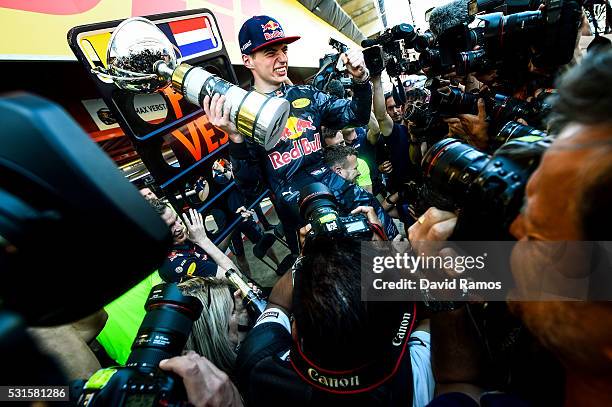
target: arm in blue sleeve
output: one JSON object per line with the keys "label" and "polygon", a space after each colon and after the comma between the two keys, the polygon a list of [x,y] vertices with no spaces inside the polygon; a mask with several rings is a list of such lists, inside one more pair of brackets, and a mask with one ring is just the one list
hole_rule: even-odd
{"label": "arm in blue sleeve", "polygon": [[369,121],[372,102],[372,90],[369,82],[362,84],[354,84],[353,91],[353,100],[343,99],[339,99],[322,92],[316,92],[315,98],[322,109],[322,124],[332,129],[339,129],[347,127],[359,127],[367,125]]}

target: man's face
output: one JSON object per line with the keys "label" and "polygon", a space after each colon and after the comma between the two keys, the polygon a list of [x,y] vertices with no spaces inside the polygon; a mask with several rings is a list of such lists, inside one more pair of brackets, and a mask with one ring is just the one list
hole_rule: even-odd
{"label": "man's face", "polygon": [[174,244],[182,244],[187,238],[187,228],[178,216],[176,212],[172,208],[168,206],[162,217],[164,221],[168,226],[172,234]]}
{"label": "man's face", "polygon": [[145,187],[145,188],[140,189],[140,191],[139,191],[143,197],[147,200],[152,200],[157,199],[157,196],[152,192],[150,188]]}
{"label": "man's face", "polygon": [[[593,168],[601,159],[601,139],[609,138],[610,128],[572,124],[566,126],[543,156],[539,166],[530,178],[526,188],[526,202],[522,213],[512,225],[511,231],[517,239],[531,243],[518,242],[514,247],[511,263],[513,275],[518,287],[537,287],[546,277],[543,273],[561,273],[570,277],[588,272],[589,259],[583,251],[572,250],[572,245],[542,246],[533,241],[574,241],[583,239],[577,205],[582,198],[582,186],[597,176]],[[597,370],[599,364],[611,364],[612,357],[612,307],[592,303],[560,302],[534,302],[510,302],[512,309],[541,341],[559,355],[568,365],[583,366],[590,364]],[[560,246],[563,251],[549,250]],[[578,262],[575,255],[581,256]]]}
{"label": "man's face", "polygon": [[403,111],[403,106],[399,106],[395,104],[393,97],[389,97],[387,98],[386,99],[386,108],[387,112],[391,118],[394,122],[399,123],[402,121]]}
{"label": "man's face", "polygon": [[337,131],[334,137],[330,138],[329,137],[324,139],[327,147],[329,146],[333,146],[342,144],[346,143],[345,142],[341,131]]}
{"label": "man's face", "polygon": [[251,70],[255,79],[275,86],[279,86],[287,80],[288,70],[287,44],[274,44],[257,51],[249,55],[243,55],[243,61],[246,67]]}
{"label": "man's face", "polygon": [[348,155],[343,165],[335,168],[335,172],[347,181],[351,183],[355,183],[356,178],[361,175],[357,168],[357,157],[354,155]]}
{"label": "man's face", "polygon": [[356,142],[357,138],[357,133],[354,128],[346,128],[348,129],[343,129],[342,132],[343,138],[346,144],[347,145],[351,146],[352,145]]}

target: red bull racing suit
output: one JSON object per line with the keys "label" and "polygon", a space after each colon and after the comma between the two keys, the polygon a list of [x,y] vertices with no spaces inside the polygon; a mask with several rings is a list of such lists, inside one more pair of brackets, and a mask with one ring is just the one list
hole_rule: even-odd
{"label": "red bull racing suit", "polygon": [[[252,143],[236,143],[230,142],[229,151],[237,184],[248,196],[253,196],[267,187],[271,189],[276,211],[285,228],[285,234],[293,252],[297,252],[297,241],[292,230],[306,223],[299,217],[298,202],[300,189],[310,183],[320,181],[312,176],[311,172],[323,166],[322,149],[321,125],[334,129],[362,126],[369,122],[372,96],[371,85],[367,82],[362,84],[354,83],[354,95],[352,100],[336,98],[309,85],[292,86],[284,85],[268,95],[286,98],[291,106],[288,120],[280,140],[274,148],[268,151]],[[338,176],[333,177],[333,182],[322,181],[335,192],[334,188],[353,188],[353,202],[339,202],[339,209],[346,212],[360,205],[374,206],[389,238],[396,236],[398,232],[390,218],[371,194],[356,185],[350,184]]]}

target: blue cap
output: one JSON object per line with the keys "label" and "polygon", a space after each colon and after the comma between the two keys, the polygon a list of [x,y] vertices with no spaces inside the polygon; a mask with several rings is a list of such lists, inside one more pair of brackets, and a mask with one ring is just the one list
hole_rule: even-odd
{"label": "blue cap", "polygon": [[300,36],[294,36],[286,37],[284,32],[281,26],[275,18],[263,15],[261,16],[254,16],[247,20],[242,26],[239,33],[239,43],[242,54],[250,54],[265,46],[277,43],[291,43],[301,38]]}

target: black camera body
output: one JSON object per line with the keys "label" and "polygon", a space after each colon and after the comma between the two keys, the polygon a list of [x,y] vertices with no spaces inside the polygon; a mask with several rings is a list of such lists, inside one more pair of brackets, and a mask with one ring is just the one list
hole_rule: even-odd
{"label": "black camera body", "polygon": [[529,133],[530,128],[516,129],[517,122],[506,131],[515,135],[492,155],[479,151],[473,147],[458,140],[450,138],[442,140],[431,147],[423,158],[422,165],[424,181],[422,185],[409,184],[404,193],[407,200],[413,203],[410,209],[414,216],[418,217],[432,206],[448,211],[459,212],[458,222],[452,237],[455,240],[510,240],[509,226],[519,213],[523,203],[524,192],[528,179],[539,163],[541,156],[551,142],[540,133]]}
{"label": "black camera body", "polygon": [[536,127],[542,126],[546,117],[550,112],[552,106],[540,100],[536,100],[528,102],[507,96],[488,92],[476,94],[464,92],[456,87],[450,86],[433,91],[429,106],[432,111],[442,117],[455,117],[460,114],[478,114],[478,99],[483,98],[488,119],[491,127],[490,132],[496,134],[507,122],[523,119]]}
{"label": "black camera body", "polygon": [[347,45],[330,37],[329,44],[338,52],[324,55],[319,61],[319,69],[313,78],[312,85],[316,88],[322,91],[328,91],[328,86],[332,80],[336,79],[341,81],[345,90],[352,87],[352,82],[345,72],[340,72],[337,68],[341,53],[346,53],[349,49]]}
{"label": "black camera body", "polygon": [[430,37],[420,35],[416,33],[413,26],[409,24],[403,23],[383,31],[377,38],[363,40],[361,44],[364,48],[364,58],[366,65],[372,75],[379,75],[385,68],[389,76],[394,77],[404,74],[414,74],[420,71],[420,64],[416,61],[409,60],[405,54],[405,49],[414,48],[417,42],[420,44],[429,43]]}
{"label": "black camera body", "polygon": [[202,311],[202,304],[197,298],[183,295],[175,283],[166,283],[153,287],[145,304],[146,314],[132,345],[132,351],[125,366],[102,369],[93,374],[84,385],[78,400],[78,405],[91,406],[172,406],[186,404],[186,395],[181,379],[160,370],[158,366],[162,359],[170,358],[181,354],[191,332],[193,322],[199,318]]}
{"label": "black camera body", "polygon": [[581,6],[577,0],[546,0],[544,10],[538,10],[533,1],[483,1],[474,2],[469,9],[471,15],[483,9],[487,11],[502,11],[479,15],[472,25],[460,24],[450,28],[438,35],[436,47],[430,46],[424,50],[420,57],[421,65],[430,74],[435,75],[454,72],[463,75],[473,72],[484,72],[495,69],[502,69],[511,74],[516,74],[516,69],[526,69],[529,62],[540,68],[555,68],[571,61],[575,46],[581,18]]}
{"label": "black camera body", "polygon": [[371,230],[366,216],[362,214],[343,216],[339,215],[335,201],[335,197],[325,185],[318,182],[304,186],[301,190],[299,204],[301,217],[311,224],[312,229],[309,234],[310,238],[323,235],[349,237],[364,240],[371,240],[373,233]]}

